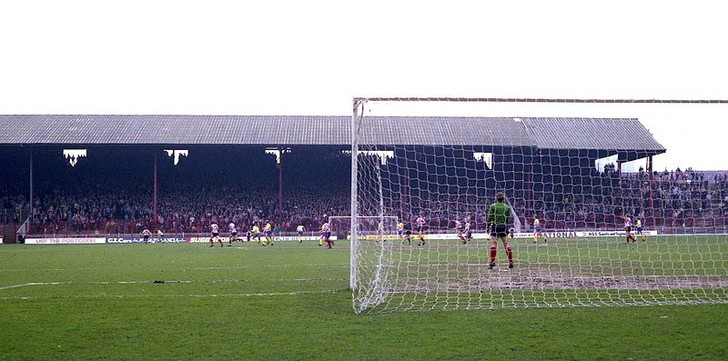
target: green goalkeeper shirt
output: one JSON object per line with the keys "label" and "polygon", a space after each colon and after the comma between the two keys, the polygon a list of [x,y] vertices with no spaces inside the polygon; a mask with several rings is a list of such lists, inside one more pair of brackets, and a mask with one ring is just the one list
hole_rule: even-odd
{"label": "green goalkeeper shirt", "polygon": [[497,202],[490,205],[487,220],[487,224],[507,225],[507,221],[510,215],[511,210],[509,206],[502,202]]}

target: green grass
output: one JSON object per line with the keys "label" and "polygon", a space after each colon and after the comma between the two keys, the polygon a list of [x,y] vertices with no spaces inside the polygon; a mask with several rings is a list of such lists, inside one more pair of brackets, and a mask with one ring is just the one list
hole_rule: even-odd
{"label": "green grass", "polygon": [[359,248],[370,248],[359,258],[368,265],[360,275],[364,279],[374,279],[376,267],[372,264],[380,261],[386,265],[388,277],[383,279],[385,289],[395,290],[375,311],[435,309],[490,308],[547,308],[574,305],[653,305],[710,303],[719,300],[728,301],[728,240],[723,236],[696,236],[686,237],[662,236],[651,237],[645,242],[627,245],[618,238],[579,238],[551,240],[549,244],[532,244],[530,240],[518,239],[512,241],[516,266],[512,271],[507,268],[505,252],[500,248],[496,269],[489,270],[489,243],[479,239],[465,246],[456,240],[432,239],[426,247],[388,243],[384,247],[392,250],[380,259],[381,243],[363,242]]}
{"label": "green grass", "polygon": [[[331,251],[310,243],[278,243],[272,248],[245,243],[223,248],[194,244],[26,246],[0,246],[0,360],[215,360],[248,359],[252,360],[307,359],[344,360],[515,360],[728,360],[728,304],[681,306],[622,307],[593,307],[406,312],[354,315],[348,286],[349,252],[343,243]],[[650,257],[678,265],[673,256],[657,256],[660,245],[654,242],[655,255],[614,248],[604,252],[625,252],[619,256],[638,261]],[[518,246],[519,252],[555,252],[546,248]],[[678,261],[690,263],[704,258],[690,252]],[[574,247],[557,257],[572,257],[582,248]],[[721,245],[709,245],[716,252],[726,254]],[[726,271],[725,263],[715,268]]]}

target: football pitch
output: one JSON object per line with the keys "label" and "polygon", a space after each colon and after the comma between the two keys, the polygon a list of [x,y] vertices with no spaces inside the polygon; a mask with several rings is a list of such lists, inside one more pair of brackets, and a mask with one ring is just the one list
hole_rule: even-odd
{"label": "football pitch", "polygon": [[[270,248],[253,243],[236,243],[231,247],[211,247],[203,243],[176,244],[64,245],[3,245],[0,249],[0,360],[220,360],[243,359],[257,360],[304,359],[347,360],[723,360],[728,359],[728,304],[722,304],[634,307],[578,307],[445,311],[433,310],[354,315],[349,288],[349,248],[347,242],[339,242],[330,250],[310,242],[278,242]],[[710,263],[711,271],[724,281],[728,265],[706,262],[701,252],[728,253],[728,245],[711,237],[700,247],[683,247],[680,255],[667,255],[663,261],[651,259],[650,265],[661,265],[649,273],[679,274],[701,262]],[[580,247],[531,247],[526,240],[515,240],[517,252],[534,260],[538,253],[551,252],[548,260],[574,258]],[[639,245],[627,246],[614,239],[593,241],[608,243],[603,257],[611,257],[616,253],[625,261],[640,261]],[[597,260],[602,254],[587,246],[582,250]],[[659,237],[648,240],[653,248],[662,241]]]}

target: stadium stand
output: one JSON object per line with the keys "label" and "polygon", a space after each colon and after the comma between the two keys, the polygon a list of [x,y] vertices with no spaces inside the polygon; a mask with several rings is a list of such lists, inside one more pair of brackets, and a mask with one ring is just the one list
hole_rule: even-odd
{"label": "stadium stand", "polygon": [[[81,235],[138,233],[142,228],[161,228],[167,233],[206,233],[209,222],[236,223],[243,230],[268,219],[282,232],[292,232],[299,223],[315,231],[327,215],[345,215],[349,212],[350,156],[342,153],[349,141],[348,117],[129,116],[104,116],[56,115],[20,116],[4,115],[0,117],[1,167],[12,171],[1,174],[0,198],[7,223],[22,223],[29,209],[28,179],[34,171],[31,234]],[[577,148],[584,159],[576,166],[564,167],[539,160],[531,171],[530,187],[520,186],[508,197],[526,225],[529,218],[538,215],[548,230],[619,229],[618,214],[628,213],[644,217],[646,226],[668,232],[725,232],[728,203],[728,174],[684,170],[623,173],[612,164],[600,172],[593,168],[593,160],[609,155],[620,143],[624,132],[630,132],[634,149],[621,150],[628,161],[662,153],[664,148],[635,119],[525,118],[516,123],[510,118],[419,118],[377,117],[370,138],[385,144],[437,145],[450,143],[487,144],[493,150],[510,147],[522,147],[567,155]],[[439,191],[437,196],[410,202],[407,211],[423,213],[433,229],[449,229],[454,216],[469,215],[475,230],[485,229],[483,204],[462,200],[469,195]],[[491,199],[498,184],[509,181],[507,168],[483,180],[483,192],[476,199]],[[91,154],[72,168],[59,153],[63,147],[87,148]],[[175,166],[161,155],[161,149],[188,149],[191,155]],[[502,128],[507,136],[496,138],[481,129],[483,120]],[[158,158],[158,191],[155,223],[152,176]],[[583,125],[583,134],[565,139],[554,136],[575,131],[568,126],[576,121]],[[264,153],[268,147],[291,150],[278,165],[274,155]],[[401,216],[405,206],[395,199],[390,213]],[[621,132],[610,135],[616,121]],[[285,186],[279,188],[279,176]]]}

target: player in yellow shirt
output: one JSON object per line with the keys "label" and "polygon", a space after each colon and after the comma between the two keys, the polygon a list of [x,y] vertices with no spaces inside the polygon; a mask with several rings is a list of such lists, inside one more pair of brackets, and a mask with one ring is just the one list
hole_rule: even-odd
{"label": "player in yellow shirt", "polygon": [[548,243],[548,238],[544,237],[542,232],[542,228],[540,224],[540,220],[538,218],[534,217],[533,226],[534,231],[533,235],[534,241],[534,245],[539,239],[543,237],[545,243]]}
{"label": "player in yellow shirt", "polygon": [[257,239],[257,241],[259,244],[266,245],[261,243],[261,237],[260,239],[261,233],[259,226],[256,224],[254,224],[251,230],[252,236],[253,239]]}
{"label": "player in yellow shirt", "polygon": [[266,224],[263,229],[265,236],[265,237],[267,241],[267,245],[273,246],[273,240],[272,233],[273,233],[271,224],[269,223],[271,222],[266,222]]}
{"label": "player in yellow shirt", "polygon": [[305,229],[305,227],[301,224],[297,226],[296,230],[298,234],[298,239],[299,243],[302,243],[303,241],[303,236]]}
{"label": "player in yellow shirt", "polygon": [[640,219],[638,218],[637,217],[636,224],[636,233],[641,240],[642,242],[646,241],[646,238],[642,230],[642,223]]}
{"label": "player in yellow shirt", "polygon": [[397,229],[397,233],[400,240],[403,241],[404,239],[404,223],[402,220],[398,220],[396,225]]}

